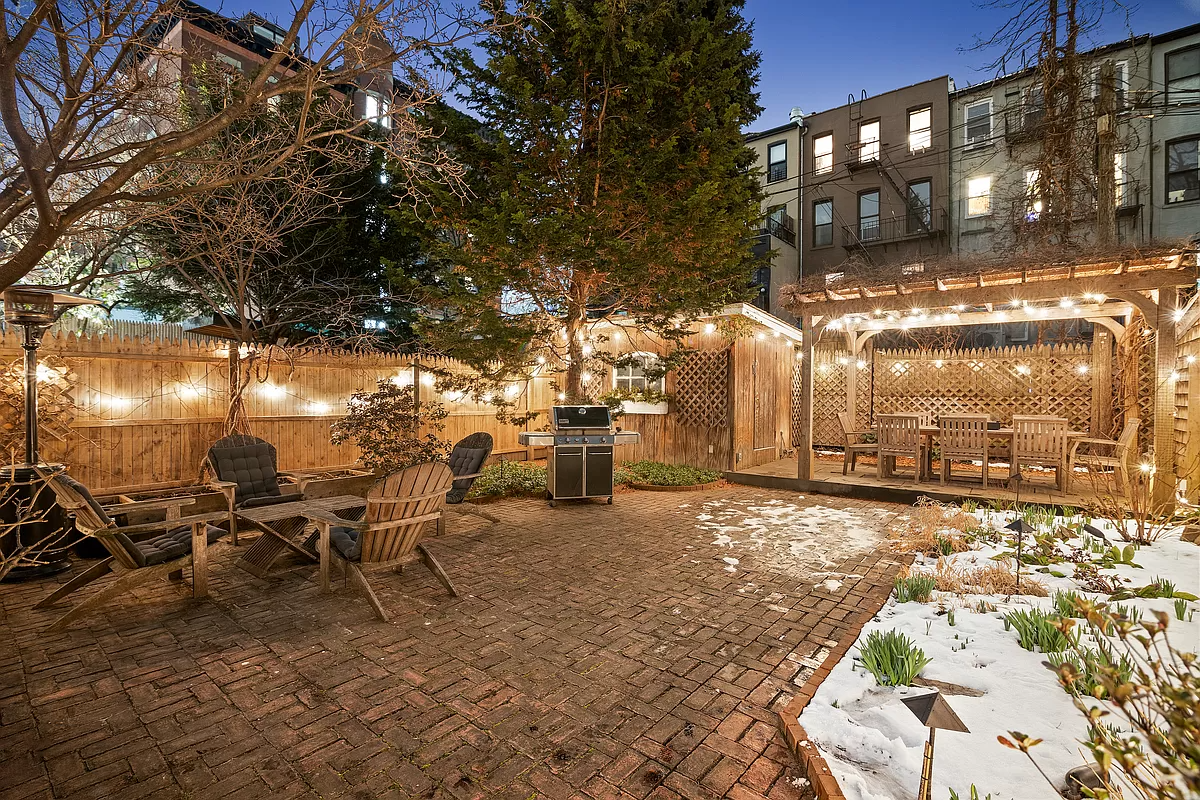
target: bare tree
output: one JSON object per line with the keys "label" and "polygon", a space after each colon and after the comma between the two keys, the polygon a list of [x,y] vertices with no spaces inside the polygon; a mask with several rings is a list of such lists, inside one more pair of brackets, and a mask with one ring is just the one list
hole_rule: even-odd
{"label": "bare tree", "polygon": [[[211,104],[197,76],[221,71],[212,55],[187,51],[165,34],[179,17],[198,12],[183,0],[33,0],[5,5],[0,21],[0,218],[0,232],[11,245],[0,256],[0,288],[11,285],[34,269],[65,237],[105,239],[111,231],[184,198],[267,176],[300,154],[316,149],[339,150],[330,143],[361,137],[386,115],[391,133],[381,143],[395,164],[415,176],[438,172],[453,183],[461,173],[441,148],[430,146],[431,132],[422,124],[420,111],[440,95],[428,62],[432,53],[490,26],[488,15],[426,0],[300,0],[268,55],[219,106]],[[246,157],[230,161],[224,147],[210,152],[204,146],[239,121],[260,111],[275,98],[293,98],[300,105],[299,123],[285,135],[247,143]],[[347,88],[381,73],[400,76],[408,87],[372,122],[347,113]]]}

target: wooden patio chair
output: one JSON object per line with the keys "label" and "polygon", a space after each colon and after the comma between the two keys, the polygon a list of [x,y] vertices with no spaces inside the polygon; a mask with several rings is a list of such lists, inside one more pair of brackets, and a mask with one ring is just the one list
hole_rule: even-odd
{"label": "wooden patio chair", "polygon": [[[1116,480],[1118,492],[1125,493],[1128,487],[1129,465],[1129,458],[1134,449],[1140,423],[1139,418],[1130,418],[1126,423],[1117,439],[1083,438],[1076,439],[1071,445],[1068,458],[1069,470],[1073,473],[1076,466],[1084,466],[1090,473],[1094,470],[1112,470]],[[1079,453],[1081,446],[1087,451],[1100,450],[1101,452],[1089,452]]]}
{"label": "wooden patio chair", "polygon": [[[447,494],[445,510],[463,514],[475,515],[494,523],[499,522],[498,518],[464,499],[476,479],[480,475],[484,465],[494,446],[493,436],[485,432],[475,432],[458,441],[454,446],[448,458],[448,464],[455,479],[450,490]],[[437,521],[437,531],[439,535],[445,533],[445,515],[443,514]]]}
{"label": "wooden patio chair", "polygon": [[449,467],[440,463],[426,463],[395,472],[378,481],[367,494],[364,518],[360,521],[344,519],[322,510],[305,511],[305,516],[318,526],[319,541],[321,592],[329,592],[330,554],[336,555],[343,563],[347,582],[352,578],[366,596],[377,616],[386,622],[390,617],[365,577],[366,572],[398,568],[420,560],[454,597],[457,591],[441,566],[420,542],[427,522],[438,520],[442,515],[447,493],[455,479]]}
{"label": "wooden patio chair", "polygon": [[857,457],[866,454],[878,455],[878,444],[861,442],[860,438],[866,435],[873,434],[872,430],[853,430],[853,423],[849,412],[842,412],[837,415],[843,433],[844,445],[843,476],[855,470]]}
{"label": "wooden patio chair", "polygon": [[[185,569],[191,569],[193,598],[207,597],[207,561],[209,552],[226,532],[210,524],[225,517],[223,511],[180,517],[180,507],[195,502],[194,498],[180,498],[129,503],[106,507],[102,506],[85,486],[64,473],[46,476],[59,505],[74,518],[74,524],[80,532],[101,542],[110,555],[72,579],[37,604],[35,608],[49,607],[83,586],[111,572],[116,574],[115,580],[78,604],[48,627],[48,631],[61,630],[81,616],[108,603],[111,599],[150,581],[165,576],[172,580],[181,580]],[[110,515],[163,508],[168,517],[161,521],[119,527]]]}
{"label": "wooden patio chair", "polygon": [[913,482],[918,483],[921,478],[924,450],[920,416],[916,414],[880,414],[875,416],[877,421],[878,452],[877,477],[881,479],[894,475],[897,457],[914,458],[914,471]]}
{"label": "wooden patio chair", "polygon": [[952,461],[956,458],[962,460],[982,461],[982,487],[987,489],[989,455],[988,417],[984,415],[942,415],[938,420],[940,457],[941,461],[940,480],[943,485],[952,477]]}
{"label": "wooden patio chair", "polygon": [[[303,480],[295,480],[291,473],[280,473],[277,468],[277,452],[274,446],[262,439],[244,434],[232,434],[215,442],[208,451],[206,461],[215,479],[208,481],[209,487],[218,490],[225,496],[228,507],[228,519],[232,545],[238,545],[238,529],[235,510],[303,499]],[[300,494],[283,494],[279,478],[291,478],[300,485]]]}
{"label": "wooden patio chair", "polygon": [[1070,475],[1067,466],[1067,439],[1068,421],[1064,418],[1045,416],[1026,416],[1014,415],[1010,475],[1016,475],[1024,465],[1035,465],[1051,467],[1055,470],[1057,489],[1062,492],[1070,491]]}

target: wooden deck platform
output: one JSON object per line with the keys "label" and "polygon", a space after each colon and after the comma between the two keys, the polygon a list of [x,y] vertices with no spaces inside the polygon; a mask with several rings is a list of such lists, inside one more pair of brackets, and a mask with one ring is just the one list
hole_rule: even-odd
{"label": "wooden deck platform", "polygon": [[982,502],[1014,502],[1086,508],[1094,502],[1093,485],[1085,473],[1075,474],[1070,493],[1059,492],[1055,487],[1053,472],[1034,472],[1021,483],[1019,494],[1007,485],[1008,465],[994,466],[989,470],[989,484],[986,490],[980,484],[977,467],[974,482],[969,479],[970,471],[966,465],[956,466],[954,479],[943,485],[937,478],[915,483],[904,473],[882,480],[877,478],[874,457],[860,457],[856,471],[843,476],[841,456],[820,455],[814,459],[814,481],[802,481],[797,478],[797,459],[789,458],[725,474],[725,478],[733,483],[863,499],[913,504],[923,495],[944,502],[961,502],[964,498]]}

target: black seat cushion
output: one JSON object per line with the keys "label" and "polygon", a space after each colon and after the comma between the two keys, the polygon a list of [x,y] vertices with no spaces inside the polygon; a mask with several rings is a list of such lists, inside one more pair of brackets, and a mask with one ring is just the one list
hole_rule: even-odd
{"label": "black seat cushion", "polygon": [[261,442],[232,446],[213,447],[209,452],[209,460],[219,480],[236,483],[235,504],[240,507],[251,499],[266,497],[279,497],[281,494],[271,444]]}
{"label": "black seat cushion", "polygon": [[[454,475],[474,475],[481,471],[493,448],[493,440],[490,434],[478,432],[465,437],[456,444],[448,459],[448,465]],[[457,504],[462,502],[474,482],[474,477],[453,481],[451,490],[447,494],[447,503]]]}
{"label": "black seat cushion", "polygon": [[359,561],[361,557],[361,546],[359,540],[359,532],[352,529],[340,526],[330,527],[330,545],[348,561]]}
{"label": "black seat cushion", "polygon": [[240,504],[241,508],[246,509],[283,503],[297,501],[302,499],[301,494],[283,494],[276,496],[270,496],[250,497]]}
{"label": "black seat cushion", "polygon": [[[192,534],[190,526],[182,526],[157,537],[139,542],[134,542],[124,534],[117,532],[115,536],[131,554],[139,567],[153,566],[179,558],[192,552]],[[226,533],[223,529],[206,524],[207,544],[214,544]]]}
{"label": "black seat cushion", "polygon": [[105,511],[101,505],[94,497],[86,486],[67,474],[63,473],[54,478],[60,481],[78,494],[90,507],[98,516],[103,523],[108,526],[112,525],[113,521]]}

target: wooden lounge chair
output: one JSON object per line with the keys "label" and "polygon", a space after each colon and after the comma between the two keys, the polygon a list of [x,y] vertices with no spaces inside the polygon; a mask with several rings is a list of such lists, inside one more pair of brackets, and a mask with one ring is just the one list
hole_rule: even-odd
{"label": "wooden lounge chair", "polygon": [[[448,459],[448,464],[455,479],[451,488],[446,497],[445,511],[478,516],[494,523],[499,521],[496,517],[472,503],[465,501],[465,497],[481,471],[493,448],[493,437],[485,432],[475,432],[458,441],[454,446]],[[445,514],[438,520],[437,529],[439,536],[445,532]]]}
{"label": "wooden lounge chair", "polygon": [[1016,475],[1024,465],[1038,465],[1054,468],[1056,477],[1056,488],[1065,493],[1070,489],[1070,475],[1067,466],[1067,431],[1068,421],[1064,418],[1045,416],[1022,416],[1014,415],[1010,475]]}
{"label": "wooden lounge chair", "polygon": [[454,597],[457,591],[441,566],[420,542],[427,522],[438,520],[442,515],[447,493],[455,479],[449,467],[440,463],[426,463],[395,472],[377,482],[367,495],[364,518],[360,521],[345,519],[328,512],[317,510],[306,511],[304,515],[318,526],[321,592],[329,591],[330,558],[335,554],[343,563],[347,580],[352,579],[364,593],[378,617],[385,622],[390,617],[365,577],[366,572],[397,568],[420,560]]}
{"label": "wooden lounge chair", "polygon": [[[74,516],[76,529],[100,541],[111,555],[81,573],[37,604],[35,608],[46,608],[85,585],[111,572],[116,574],[115,580],[77,605],[49,626],[49,632],[62,629],[81,616],[105,605],[113,598],[157,578],[182,579],[183,570],[190,568],[192,575],[192,593],[194,598],[207,597],[207,553],[226,532],[210,523],[224,519],[224,513],[218,512],[180,517],[180,507],[195,502],[193,497],[120,504],[106,508],[96,501],[87,487],[65,474],[61,473],[47,478],[61,508]],[[167,518],[161,521],[134,525],[118,526],[109,513],[126,513],[150,509],[166,509]]]}
{"label": "wooden lounge chair", "polygon": [[[1079,438],[1072,443],[1068,459],[1069,469],[1073,473],[1076,466],[1083,466],[1089,470],[1112,470],[1116,480],[1118,492],[1125,493],[1128,486],[1129,458],[1134,448],[1140,423],[1139,418],[1131,418],[1126,421],[1121,433],[1116,440],[1093,438]],[[1086,452],[1078,453],[1082,445]],[[1090,452],[1098,449],[1102,452]]]}
{"label": "wooden lounge chair", "polygon": [[299,494],[283,494],[279,481],[281,477],[290,478],[291,473],[280,473],[277,468],[277,452],[273,445],[256,437],[240,434],[232,434],[214,442],[207,454],[207,465],[215,477],[207,485],[224,493],[228,506],[228,519],[232,545],[238,545],[238,529],[235,510],[303,499],[303,482]]}
{"label": "wooden lounge chair", "polygon": [[842,412],[837,415],[843,433],[844,447],[843,476],[855,470],[857,457],[861,455],[869,454],[878,455],[878,444],[861,442],[860,437],[875,433],[869,430],[853,430],[853,423],[849,412]]}
{"label": "wooden lounge chair", "polygon": [[940,456],[941,460],[940,480],[943,485],[949,480],[952,474],[952,459],[982,460],[982,487],[987,488],[989,461],[988,417],[984,415],[943,415],[938,420]]}
{"label": "wooden lounge chair", "polygon": [[895,471],[897,457],[905,457],[914,459],[914,468],[913,483],[919,482],[922,476],[924,461],[923,438],[921,434],[921,417],[916,414],[877,414],[878,455],[877,478],[892,477]]}

